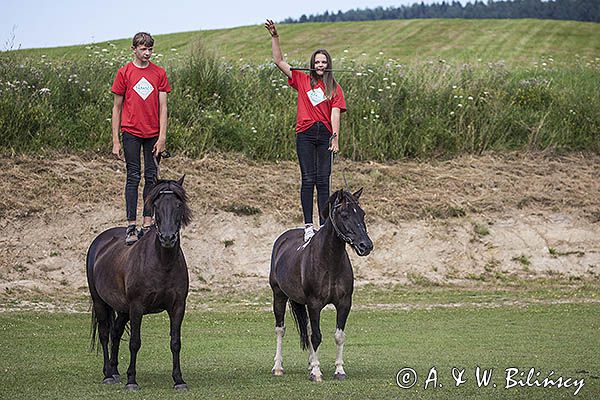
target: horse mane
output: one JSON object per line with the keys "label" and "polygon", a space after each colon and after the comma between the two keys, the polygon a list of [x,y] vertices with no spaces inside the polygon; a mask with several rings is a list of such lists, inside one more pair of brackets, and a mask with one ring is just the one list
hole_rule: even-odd
{"label": "horse mane", "polygon": [[186,226],[191,222],[192,216],[192,212],[190,208],[189,209],[187,194],[181,183],[174,180],[158,180],[151,189],[146,198],[145,203],[154,213],[153,204],[160,195],[162,191],[172,191],[179,199],[183,203],[182,218],[181,222],[182,226]]}

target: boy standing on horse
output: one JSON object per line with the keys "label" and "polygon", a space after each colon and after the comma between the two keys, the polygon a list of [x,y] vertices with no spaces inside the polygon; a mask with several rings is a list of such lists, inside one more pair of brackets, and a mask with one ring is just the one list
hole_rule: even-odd
{"label": "boy standing on horse", "polygon": [[133,60],[118,70],[112,86],[114,101],[112,112],[112,131],[113,145],[112,154],[121,160],[121,146],[118,133],[122,133],[123,150],[125,158],[127,175],[125,190],[126,211],[128,224],[125,241],[128,246],[135,243],[152,224],[151,210],[144,206],[142,227],[138,233],[136,226],[138,195],[138,189],[141,178],[141,162],[140,153],[143,148],[144,155],[144,181],[143,198],[145,199],[157,176],[157,169],[161,154],[165,150],[167,127],[167,93],[171,91],[165,70],[149,61],[153,51],[154,40],[150,34],[141,31],[133,37],[132,50],[134,56]]}

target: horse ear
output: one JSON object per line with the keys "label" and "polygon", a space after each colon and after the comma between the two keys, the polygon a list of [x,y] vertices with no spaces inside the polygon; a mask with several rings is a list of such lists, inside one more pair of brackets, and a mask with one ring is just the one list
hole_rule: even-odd
{"label": "horse ear", "polygon": [[354,193],[353,192],[353,196],[357,199],[355,200],[358,200],[362,194],[363,190],[363,188],[360,188],[359,190]]}
{"label": "horse ear", "polygon": [[179,185],[183,187],[184,179],[185,177],[185,173],[177,182]]}

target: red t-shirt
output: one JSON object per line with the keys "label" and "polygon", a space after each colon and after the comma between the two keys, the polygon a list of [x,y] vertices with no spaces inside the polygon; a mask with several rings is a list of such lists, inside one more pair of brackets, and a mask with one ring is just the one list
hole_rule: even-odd
{"label": "red t-shirt", "polygon": [[287,80],[289,85],[298,91],[296,133],[303,132],[310,128],[313,124],[320,121],[326,126],[330,133],[332,133],[331,118],[331,111],[334,107],[339,108],[341,112],[346,111],[346,104],[343,92],[341,87],[338,83],[335,94],[331,100],[327,99],[325,92],[325,85],[320,79],[313,89],[311,87],[309,75],[296,70],[292,70],[292,78]]}
{"label": "red t-shirt", "polygon": [[165,70],[150,62],[146,68],[140,68],[130,62],[118,70],[111,89],[113,93],[124,96],[121,118],[121,130],[143,138],[151,138],[159,135],[159,92],[170,92],[170,87]]}

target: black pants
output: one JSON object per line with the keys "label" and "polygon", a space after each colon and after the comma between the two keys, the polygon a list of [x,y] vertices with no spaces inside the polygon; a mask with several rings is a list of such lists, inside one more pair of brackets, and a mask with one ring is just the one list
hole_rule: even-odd
{"label": "black pants", "polygon": [[[150,190],[153,185],[157,175],[157,169],[153,159],[152,151],[154,146],[158,139],[158,136],[151,138],[141,138],[123,131],[123,149],[125,157],[127,176],[125,189],[126,212],[128,221],[135,221],[137,214],[138,190],[139,184],[141,180],[141,161],[140,154],[143,147],[144,154],[144,181],[143,198],[145,199]],[[151,216],[151,210],[144,205],[143,212],[143,216]]]}
{"label": "black pants", "polygon": [[320,214],[327,202],[330,189],[329,184],[329,180],[331,172],[331,159],[332,155],[328,148],[331,134],[322,122],[317,122],[311,126],[308,130],[297,134],[296,141],[296,147],[302,178],[300,197],[305,223],[313,223],[313,200],[314,188],[316,185],[317,191],[317,201],[319,212],[319,217],[320,225],[324,225],[324,220]]}

